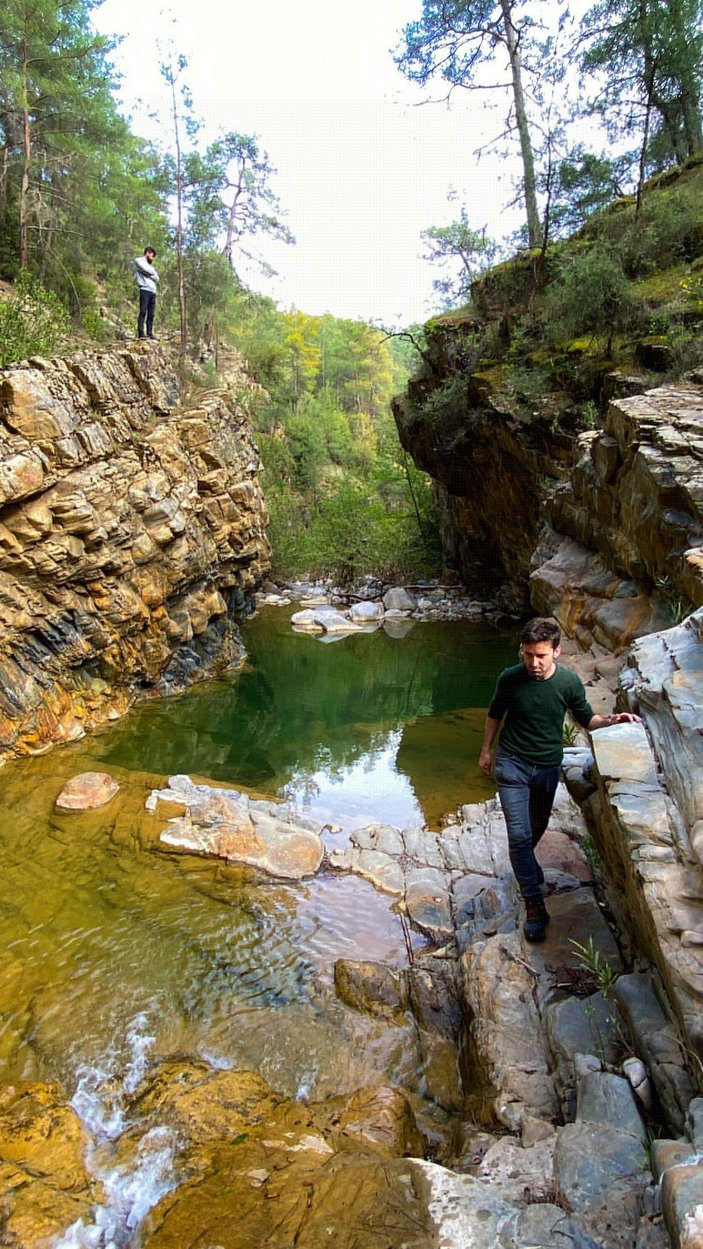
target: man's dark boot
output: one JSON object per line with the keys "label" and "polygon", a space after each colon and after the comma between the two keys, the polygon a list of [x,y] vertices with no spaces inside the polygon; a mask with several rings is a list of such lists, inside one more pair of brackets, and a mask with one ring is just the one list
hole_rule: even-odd
{"label": "man's dark boot", "polygon": [[535,898],[525,899],[526,920],[523,926],[523,933],[527,941],[534,943],[544,941],[546,930],[549,920],[549,916],[542,898]]}

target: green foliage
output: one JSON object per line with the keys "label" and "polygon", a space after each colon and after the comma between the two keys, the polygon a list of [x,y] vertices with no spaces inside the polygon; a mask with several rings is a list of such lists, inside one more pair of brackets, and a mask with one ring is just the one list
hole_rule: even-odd
{"label": "green foliage", "polygon": [[592,934],[586,943],[581,943],[574,939],[570,939],[570,943],[581,958],[580,967],[592,973],[602,994],[607,998],[611,992],[616,976],[615,971],[609,961],[602,959],[600,951],[596,948]]}
{"label": "green foliage", "polygon": [[665,602],[669,611],[672,625],[676,626],[682,622],[694,609],[691,603],[677,592],[676,588],[667,574],[654,578],[655,587]]}
{"label": "green foliage", "polygon": [[[410,507],[398,501],[393,505],[384,500],[375,482],[364,483],[349,477],[337,477],[319,493],[316,501],[306,500],[287,486],[267,496],[271,518],[269,536],[272,546],[272,568],[274,575],[285,577],[298,576],[331,577],[336,583],[346,584],[361,576],[374,574],[390,580],[436,575],[440,568],[438,544],[420,530]],[[422,502],[426,520],[430,519],[431,500],[428,493]],[[431,535],[436,535],[436,526],[432,525]]]}
{"label": "green foliage", "polygon": [[593,245],[566,254],[559,265],[558,278],[549,289],[545,302],[545,319],[551,339],[555,343],[574,337],[586,331],[606,341],[606,355],[611,355],[613,335],[630,326],[635,314],[635,303],[630,285],[623,269],[622,259],[617,250],[606,242],[597,241]]}
{"label": "green foliage", "polygon": [[131,135],[111,93],[114,77],[109,58],[110,44],[91,29],[91,0],[6,0],[0,20],[0,274],[13,281],[20,269],[28,269],[59,296],[78,318],[91,304],[79,287],[82,279],[112,280],[131,260],[134,235],[139,236],[161,211],[161,193],[150,177],[153,167],[146,144]]}
{"label": "green foliage", "polygon": [[588,400],[581,406],[580,421],[580,425],[583,430],[593,430],[600,424],[600,413],[597,405],[593,400]]}
{"label": "green foliage", "polygon": [[54,293],[46,289],[34,278],[24,270],[18,277],[13,296],[6,301],[0,301],[0,366],[6,366],[33,355],[50,355],[64,345],[70,333],[70,321],[65,308]]}
{"label": "green foliage", "polygon": [[596,875],[601,866],[601,860],[596,846],[590,834],[586,834],[581,841],[581,848],[584,854],[593,874]]}
{"label": "green foliage", "polygon": [[466,378],[460,373],[451,373],[442,382],[427,395],[422,404],[422,414],[424,419],[436,427],[456,425],[469,419],[472,410],[468,401]]}
{"label": "green foliage", "polygon": [[369,573],[385,576],[426,576],[439,570],[439,546],[430,479],[405,461],[390,409],[392,394],[405,386],[416,350],[361,322],[277,312],[270,302],[241,292],[236,302],[236,314],[230,328],[236,344],[250,360],[268,391],[268,400],[254,415],[263,465],[262,482],[271,518],[269,534],[276,576],[330,576],[341,582]]}
{"label": "green foliage", "polygon": [[702,142],[700,102],[703,31],[700,0],[676,0],[675,4],[660,0],[598,0],[588,11],[584,19],[580,44],[582,51],[581,68],[588,73],[599,75],[597,91],[591,102],[591,110],[602,117],[612,137],[620,140],[623,132],[633,134],[640,150],[641,169],[652,152],[652,131],[659,140],[658,155],[666,164],[679,163],[699,150]]}
{"label": "green foliage", "polygon": [[449,270],[449,275],[434,279],[433,288],[439,297],[441,309],[448,309],[466,304],[469,300],[471,283],[475,276],[490,264],[496,253],[496,244],[483,233],[476,232],[469,224],[465,207],[462,206],[459,219],[446,226],[429,228],[421,232],[421,237],[427,248],[423,258],[438,267]]}
{"label": "green foliage", "polygon": [[681,263],[691,261],[703,253],[703,215],[700,196],[700,181],[671,187],[665,192],[655,189],[645,196],[640,212],[636,217],[634,207],[624,213],[597,218],[588,229],[589,234],[596,232],[602,244],[618,255],[624,273],[632,280],[643,278]]}
{"label": "green foliage", "polygon": [[592,214],[604,208],[623,194],[629,162],[628,156],[609,157],[588,152],[580,145],[559,162],[553,188],[553,203],[551,207],[551,229],[554,237],[561,237],[580,228]]}

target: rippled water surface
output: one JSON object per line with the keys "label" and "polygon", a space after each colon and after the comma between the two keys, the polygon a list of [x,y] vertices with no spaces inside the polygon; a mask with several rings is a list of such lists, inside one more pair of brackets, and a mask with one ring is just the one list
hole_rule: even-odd
{"label": "rippled water surface", "polygon": [[[482,721],[496,674],[514,654],[514,639],[484,627],[448,623],[416,625],[401,639],[378,633],[349,636],[328,644],[290,630],[288,611],[265,612],[244,627],[248,658],[245,669],[172,700],[147,703],[98,737],[8,766],[0,772],[0,937],[5,953],[0,970],[0,1059],[5,1079],[58,1079],[97,1132],[109,1135],[110,1115],[120,1115],[114,1080],[128,1083],[144,1058],[186,1051],[221,1065],[257,1069],[281,1093],[319,1098],[369,1082],[378,1068],[404,1084],[412,1057],[401,1027],[391,1029],[342,1007],[333,994],[332,972],[335,958],[374,959],[402,965],[408,960],[405,938],[391,901],[361,880],[328,876],[298,885],[256,881],[249,872],[219,863],[165,854],[157,848],[163,821],[144,811],[145,797],[168,774],[183,772],[275,798],[288,796],[305,812],[347,830],[375,820],[437,827],[442,813],[493,792],[476,768]],[[68,777],[92,768],[111,771],[122,787],[108,807],[94,813],[59,813],[53,802]]]}

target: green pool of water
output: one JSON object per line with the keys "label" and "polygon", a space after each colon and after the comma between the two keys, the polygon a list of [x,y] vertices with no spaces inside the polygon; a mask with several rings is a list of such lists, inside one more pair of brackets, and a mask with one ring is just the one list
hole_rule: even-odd
{"label": "green pool of water", "polygon": [[[442,813],[493,792],[476,767],[483,715],[498,670],[516,654],[514,636],[464,624],[417,624],[401,639],[380,632],[350,636],[328,644],[290,630],[290,611],[270,610],[245,624],[246,668],[174,699],[144,703],[124,720],[96,736],[38,758],[9,764],[0,772],[0,939],[5,955],[0,972],[0,1065],[4,1080],[58,1078],[70,1094],[81,1081],[113,1088],[140,1056],[192,1052],[223,1064],[257,1069],[283,1093],[322,1096],[369,1081],[377,1067],[404,1084],[409,1059],[402,1029],[388,1030],[340,1006],[334,995],[332,971],[335,958],[380,959],[402,966],[408,955],[393,903],[361,880],[328,876],[296,886],[258,880],[232,866],[159,852],[156,817],[144,813],[145,796],[170,773],[184,772],[269,796],[291,796],[304,811],[348,830],[371,820],[436,826]],[[93,813],[58,813],[54,800],[68,777],[95,768],[111,771],[122,787],[108,807]]]}
{"label": "green pool of water", "polygon": [[487,799],[495,789],[476,767],[486,709],[497,673],[516,656],[515,635],[461,622],[415,623],[403,637],[391,637],[382,630],[328,639],[292,632],[289,609],[267,609],[243,627],[248,659],[245,669],[229,679],[196,688],[183,697],[144,705],[134,715],[99,739],[94,752],[108,770],[112,765],[155,772],[196,774],[267,795],[292,798],[308,815],[353,828],[378,819],[401,827],[417,823],[439,828],[442,816],[465,802]]}

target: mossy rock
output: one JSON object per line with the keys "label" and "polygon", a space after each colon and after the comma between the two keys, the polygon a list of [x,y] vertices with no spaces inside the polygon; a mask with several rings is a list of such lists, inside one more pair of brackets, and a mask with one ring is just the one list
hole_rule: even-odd
{"label": "mossy rock", "polygon": [[481,324],[477,317],[476,310],[471,303],[456,309],[454,309],[431,318],[425,325],[425,334],[432,335],[450,329],[462,328],[473,331],[481,328]]}
{"label": "mossy rock", "polygon": [[634,283],[633,290],[637,298],[652,304],[665,304],[679,298],[682,293],[682,284],[688,275],[689,271],[688,267],[682,264],[653,274]]}
{"label": "mossy rock", "polygon": [[471,402],[477,404],[485,403],[490,396],[500,393],[505,389],[505,381],[503,368],[499,365],[472,373],[469,379],[468,396]]}
{"label": "mossy rock", "polygon": [[547,284],[555,275],[566,244],[559,242],[551,246],[543,257],[540,249],[531,249],[503,262],[479,277],[471,286],[472,300],[476,313],[487,319],[494,319],[503,313],[518,315],[525,310],[534,293],[538,264],[543,266],[540,277],[540,286]]}
{"label": "mossy rock", "polygon": [[650,336],[636,342],[634,352],[635,358],[642,367],[661,373],[666,372],[672,365],[674,353],[671,343],[664,336]]}

